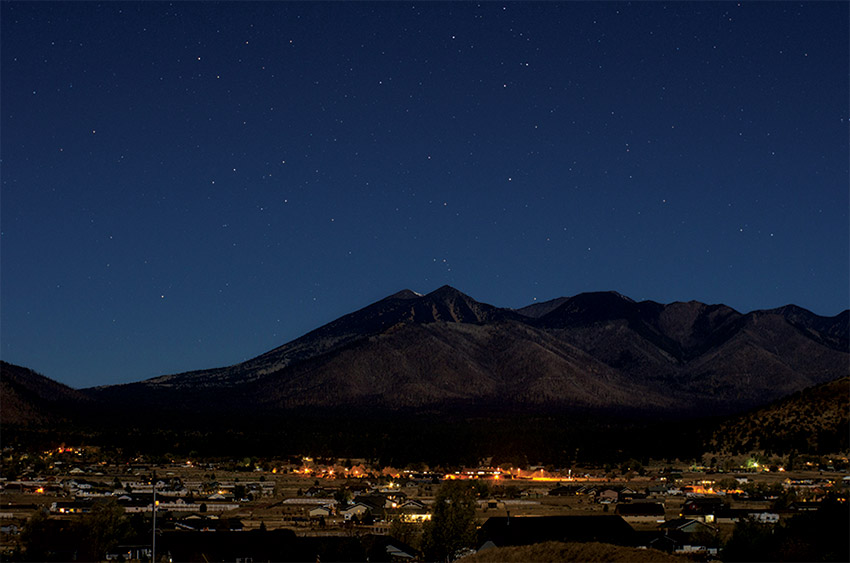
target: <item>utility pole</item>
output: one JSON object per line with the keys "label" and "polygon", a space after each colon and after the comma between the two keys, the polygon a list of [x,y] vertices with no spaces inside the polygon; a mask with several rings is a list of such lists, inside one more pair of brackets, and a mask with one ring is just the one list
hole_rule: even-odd
{"label": "utility pole", "polygon": [[156,562],[156,512],[157,508],[156,493],[156,477],[154,476],[152,483],[153,494],[152,515],[152,553],[151,562],[154,563]]}

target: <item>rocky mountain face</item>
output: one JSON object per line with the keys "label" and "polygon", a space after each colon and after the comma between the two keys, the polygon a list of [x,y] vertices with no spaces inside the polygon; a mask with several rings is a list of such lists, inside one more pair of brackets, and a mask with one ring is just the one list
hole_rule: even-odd
{"label": "rocky mountain face", "polygon": [[725,306],[689,302],[664,305],[650,301],[637,302],[614,292],[588,293],[512,310],[481,303],[447,285],[424,296],[407,289],[347,315],[252,360],[228,367],[163,376],[137,383],[85,390],[87,395],[127,404],[155,404],[203,411],[211,408],[270,412],[291,408],[426,409],[519,409],[542,410],[585,409],[696,414],[740,411],[848,374],[848,311],[827,319],[795,306],[743,314]]}

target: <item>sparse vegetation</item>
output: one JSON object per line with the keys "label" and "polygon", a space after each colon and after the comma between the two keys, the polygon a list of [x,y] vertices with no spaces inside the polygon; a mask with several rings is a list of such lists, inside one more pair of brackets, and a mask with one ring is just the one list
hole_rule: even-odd
{"label": "sparse vegetation", "polygon": [[541,563],[577,562],[588,563],[604,562],[609,563],[681,563],[692,561],[687,558],[668,554],[657,550],[632,548],[594,542],[580,543],[545,542],[545,543],[522,546],[495,548],[479,552],[461,559],[461,563],[526,563],[530,562]]}
{"label": "sparse vegetation", "polygon": [[850,377],[844,377],[825,384],[798,392],[771,405],[731,419],[721,424],[711,437],[709,447],[715,451],[735,455],[759,452],[769,457],[775,454],[812,454],[821,455],[848,450],[850,438],[847,431],[850,426]]}

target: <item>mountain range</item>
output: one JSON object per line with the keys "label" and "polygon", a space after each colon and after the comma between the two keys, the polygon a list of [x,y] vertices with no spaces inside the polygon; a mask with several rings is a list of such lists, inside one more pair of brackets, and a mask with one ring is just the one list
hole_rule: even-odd
{"label": "mountain range", "polygon": [[161,376],[139,382],[83,390],[86,396],[128,404],[151,404],[197,410],[251,409],[268,412],[291,408],[438,409],[464,407],[479,409],[604,409],[656,413],[710,413],[742,411],[848,374],[850,332],[847,310],[834,317],[821,317],[794,305],[742,314],[725,305],[708,305],[694,301],[665,304],[633,300],[615,292],[585,293],[513,310],[482,303],[447,285],[425,295],[408,290],[400,291],[255,358],[232,366]]}
{"label": "mountain range", "polygon": [[[795,306],[741,313],[723,305],[708,305],[694,301],[665,304],[633,300],[615,292],[585,293],[515,309],[494,307],[446,285],[424,296],[406,289],[342,317],[258,357],[230,366],[162,376],[129,384],[74,390],[28,369],[3,362],[0,366],[0,418],[6,439],[45,444],[68,440],[149,452],[193,451],[245,455],[302,451],[315,455],[368,456],[390,464],[418,461],[472,463],[482,455],[510,459],[530,458],[568,465],[579,460],[600,461],[639,456],[699,455],[703,448],[736,450],[734,434],[755,447],[777,449],[792,441],[797,451],[831,449],[844,415],[840,409],[804,432],[818,438],[807,442],[792,422],[813,409],[754,410],[797,393],[792,405],[846,403],[850,350],[848,311],[825,318]],[[746,430],[764,416],[791,425],[792,439],[772,440],[769,427],[755,434]]]}

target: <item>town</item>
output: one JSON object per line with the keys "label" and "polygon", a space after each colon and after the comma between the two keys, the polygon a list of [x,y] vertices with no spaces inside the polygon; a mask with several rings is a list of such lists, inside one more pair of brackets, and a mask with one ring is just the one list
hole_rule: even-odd
{"label": "town", "polygon": [[[0,485],[0,543],[6,560],[217,561],[301,560],[344,561],[407,561],[457,558],[493,548],[546,542],[599,542],[630,548],[649,549],[695,560],[724,559],[724,552],[746,525],[769,529],[836,505],[845,518],[849,479],[847,457],[802,456],[791,458],[678,461],[629,460],[617,466],[558,468],[549,466],[495,467],[485,458],[477,467],[430,467],[421,462],[401,468],[378,466],[365,459],[326,459],[303,456],[268,459],[245,458],[239,460],[135,457],[123,460],[96,447],[59,447],[37,453],[21,453],[5,447]],[[440,525],[439,504],[452,491],[467,495],[474,535],[440,550],[426,536]],[[81,544],[81,529],[96,539]],[[448,503],[458,509],[462,503],[451,499]]]}

